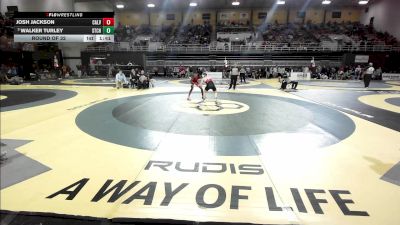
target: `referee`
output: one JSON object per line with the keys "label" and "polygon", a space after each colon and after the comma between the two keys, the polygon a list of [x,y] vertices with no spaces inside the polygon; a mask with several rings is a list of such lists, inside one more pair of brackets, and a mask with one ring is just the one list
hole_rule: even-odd
{"label": "referee", "polygon": [[369,63],[369,66],[364,73],[364,77],[363,77],[365,88],[368,88],[372,77],[372,73],[373,74],[375,70],[373,66],[373,63]]}
{"label": "referee", "polygon": [[233,91],[234,89],[235,91],[238,75],[239,75],[239,71],[237,67],[237,64],[235,64],[233,68],[231,70],[231,79],[229,89],[231,89],[233,85]]}

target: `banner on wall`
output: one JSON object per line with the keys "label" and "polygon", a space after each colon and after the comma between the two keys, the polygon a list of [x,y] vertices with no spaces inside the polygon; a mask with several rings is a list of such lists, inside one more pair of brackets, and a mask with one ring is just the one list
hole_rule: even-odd
{"label": "banner on wall", "polygon": [[400,73],[383,73],[382,76],[382,80],[400,80]]}
{"label": "banner on wall", "polygon": [[222,79],[223,75],[222,77],[222,72],[210,72],[208,71],[206,72],[208,76],[212,77],[212,78],[217,80]]}
{"label": "banner on wall", "polygon": [[309,73],[299,72],[291,72],[290,75],[290,79],[295,81],[298,80],[310,80],[311,78],[311,73],[307,72]]}
{"label": "banner on wall", "polygon": [[240,13],[240,19],[249,19],[249,14],[247,13]]}
{"label": "banner on wall", "polygon": [[369,55],[356,55],[355,59],[355,63],[368,63],[369,61]]}
{"label": "banner on wall", "polygon": [[223,12],[221,13],[220,14],[220,19],[223,20],[229,20],[233,17],[231,12]]}

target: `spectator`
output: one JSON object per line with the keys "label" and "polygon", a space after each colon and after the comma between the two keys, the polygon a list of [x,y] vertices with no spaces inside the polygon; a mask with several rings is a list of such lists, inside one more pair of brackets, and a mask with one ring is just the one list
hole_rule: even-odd
{"label": "spectator", "polygon": [[141,70],[141,72],[138,83],[138,89],[147,88],[149,87],[149,83],[148,83],[149,81],[147,77],[145,75],[144,70]]}
{"label": "spectator", "polygon": [[122,85],[127,83],[127,80],[125,74],[121,71],[123,70],[119,70],[119,71],[116,75],[115,81],[116,83],[116,88],[118,89],[123,87],[124,86]]}
{"label": "spectator", "polygon": [[360,65],[359,64],[355,70],[355,79],[358,80],[360,79],[362,70]]}
{"label": "spectator", "polygon": [[376,68],[375,75],[375,79],[378,80],[382,80],[382,68],[380,67],[379,66],[377,70]]}
{"label": "spectator", "polygon": [[130,80],[129,78],[130,84],[130,88],[134,88],[135,85],[137,85],[137,83],[136,70],[132,68],[130,74]]}

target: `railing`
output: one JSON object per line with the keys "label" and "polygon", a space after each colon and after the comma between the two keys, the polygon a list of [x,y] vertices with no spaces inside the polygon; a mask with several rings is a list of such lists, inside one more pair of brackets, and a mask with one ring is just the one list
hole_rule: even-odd
{"label": "railing", "polygon": [[[208,60],[195,60],[197,61],[189,60],[168,60],[160,62],[157,60],[146,60],[146,67],[161,67],[165,66],[170,67],[178,67],[183,64],[186,66],[206,66],[224,67],[225,64],[223,60],[219,60],[212,62]],[[235,62],[240,66],[244,65],[253,67],[268,66],[306,66],[310,64],[310,59],[305,59],[303,60],[271,60],[267,61],[261,60],[236,60]],[[341,65],[342,61],[329,61],[329,63],[318,63],[322,61],[315,61],[319,64],[322,65],[337,66]]]}
{"label": "railing", "polygon": [[157,49],[151,48],[150,50],[148,46],[132,46],[128,48],[120,48],[119,43],[115,43],[104,46],[88,47],[87,46],[86,51],[97,52],[116,51],[149,52],[223,52],[259,53],[266,52],[400,52],[400,47],[388,45],[376,45],[354,46],[347,46],[327,47],[311,44],[297,44],[289,47],[282,44],[252,45],[242,45],[218,46],[213,44],[207,45],[160,45]]}

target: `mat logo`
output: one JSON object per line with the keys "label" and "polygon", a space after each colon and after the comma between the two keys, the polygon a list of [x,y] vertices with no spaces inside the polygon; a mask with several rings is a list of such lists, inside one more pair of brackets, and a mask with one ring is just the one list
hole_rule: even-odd
{"label": "mat logo", "polygon": [[150,160],[145,167],[144,170],[148,170],[152,169],[160,171],[168,171],[187,172],[191,172],[195,173],[199,172],[204,173],[229,173],[233,174],[254,175],[259,175],[264,174],[264,169],[263,171],[262,165],[252,164],[241,164],[237,165],[230,163],[211,163],[203,162],[205,163],[195,162],[189,165],[185,165],[181,162],[163,161],[156,161]]}
{"label": "mat logo", "polygon": [[210,100],[198,101],[192,101],[180,102],[172,107],[177,111],[189,113],[199,114],[216,115],[222,115],[240,113],[247,111],[249,108],[249,106],[243,103],[235,101],[229,100],[220,99],[216,100],[211,98]]}
{"label": "mat logo", "polygon": [[223,102],[221,103],[217,101],[213,101],[211,102],[206,102],[197,104],[197,106],[193,107],[201,111],[220,111],[226,109],[230,109],[234,110],[237,109],[241,109],[243,106],[239,104],[235,103],[225,103]]}
{"label": "mat logo", "polygon": [[[355,203],[352,199],[343,196],[352,194],[347,190],[304,189],[290,188],[288,195],[291,199],[290,202],[294,207],[282,204],[277,200],[276,196],[281,196],[286,190],[277,190],[271,186],[263,187],[257,186],[231,185],[230,187],[212,183],[198,186],[198,184],[184,183],[160,182],[150,181],[152,182],[133,181],[129,184],[127,180],[119,180],[108,179],[98,190],[93,196],[90,201],[93,203],[102,202],[121,204],[141,203],[146,206],[163,207],[175,207],[174,203],[181,201],[193,200],[193,204],[199,207],[208,209],[229,207],[230,210],[239,210],[245,206],[244,201],[255,201],[259,208],[264,206],[266,211],[270,211],[286,213],[289,211],[297,211],[300,213],[311,213],[311,209],[316,214],[325,214],[321,204],[328,204],[328,196],[322,197],[322,195],[329,193],[338,207],[345,216],[369,216],[368,212],[362,211],[351,210],[348,205]],[[74,200],[91,179],[84,178],[46,197],[48,199],[59,198],[65,198],[65,200]],[[82,199],[80,199],[78,204],[82,204]],[[308,199],[309,204],[304,200]],[[92,183],[99,183],[95,181]]]}

